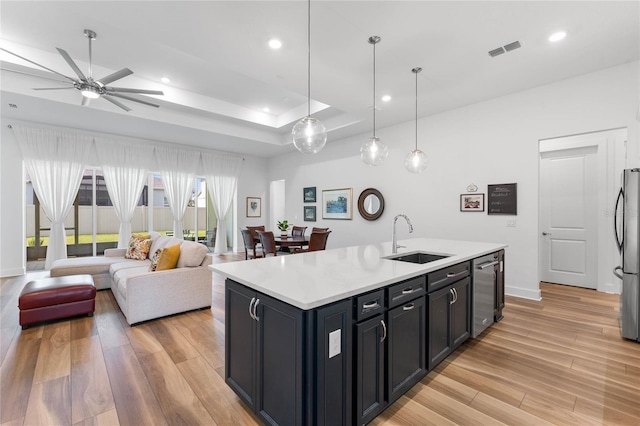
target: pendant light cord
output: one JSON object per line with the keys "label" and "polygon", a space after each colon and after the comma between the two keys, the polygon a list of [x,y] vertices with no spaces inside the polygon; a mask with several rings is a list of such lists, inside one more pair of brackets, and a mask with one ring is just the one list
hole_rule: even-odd
{"label": "pendant light cord", "polygon": [[373,136],[375,139],[376,135],[375,133],[376,129],[376,58],[375,54],[376,48],[376,43],[373,43]]}
{"label": "pendant light cord", "polygon": [[415,106],[415,137],[415,148],[417,152],[418,146],[418,121],[417,123],[418,117],[418,72],[415,72],[415,88],[416,93]]}
{"label": "pendant light cord", "polygon": [[310,40],[311,34],[310,27],[311,23],[311,19],[310,6],[311,0],[308,0],[308,56],[308,117],[310,117],[310,85],[311,55],[311,46]]}

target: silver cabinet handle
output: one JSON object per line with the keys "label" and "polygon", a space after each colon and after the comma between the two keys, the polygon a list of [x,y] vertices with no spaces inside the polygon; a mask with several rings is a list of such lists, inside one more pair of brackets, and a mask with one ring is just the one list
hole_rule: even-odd
{"label": "silver cabinet handle", "polygon": [[410,303],[412,304],[408,304],[404,306],[403,307],[403,311],[408,311],[414,309],[415,305],[414,303]]}
{"label": "silver cabinet handle", "polygon": [[407,288],[402,291],[402,294],[411,294],[415,291],[414,288]]}
{"label": "silver cabinet handle", "polygon": [[255,301],[253,313],[254,318],[256,321],[260,321],[259,317],[257,315],[257,307],[260,302],[259,298]]}
{"label": "silver cabinet handle", "polygon": [[383,328],[383,335],[380,340],[380,342],[384,342],[387,336],[387,328],[385,323],[384,320],[382,320],[380,321]]}
{"label": "silver cabinet handle", "polygon": [[362,309],[370,309],[378,307],[379,305],[377,301],[373,301],[362,305]]}
{"label": "silver cabinet handle", "polygon": [[256,319],[253,313],[253,304],[255,303],[256,299],[254,296],[251,300],[249,307],[249,315],[250,315],[252,319],[256,320]]}
{"label": "silver cabinet handle", "polygon": [[452,300],[450,301],[450,305],[451,305],[457,302],[458,298],[457,289],[451,287],[450,292],[452,296]]}
{"label": "silver cabinet handle", "polygon": [[451,278],[459,276],[467,273],[466,269],[465,271],[464,269],[463,271],[456,273],[451,272],[446,275],[447,278]]}
{"label": "silver cabinet handle", "polygon": [[[623,270],[621,266],[614,267],[613,274],[620,279],[624,279],[623,275],[620,273],[623,273]],[[621,272],[618,272],[619,271]]]}
{"label": "silver cabinet handle", "polygon": [[549,236],[553,234],[546,232],[542,232],[543,237],[544,236]]}

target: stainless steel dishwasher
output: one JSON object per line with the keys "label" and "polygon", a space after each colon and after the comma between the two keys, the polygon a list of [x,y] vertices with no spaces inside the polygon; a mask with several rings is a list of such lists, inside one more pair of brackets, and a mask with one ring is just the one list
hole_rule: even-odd
{"label": "stainless steel dishwasher", "polygon": [[476,337],[484,331],[489,326],[493,323],[494,317],[496,278],[495,268],[499,263],[497,256],[493,253],[473,260],[473,296],[472,313],[473,317],[472,328],[472,337]]}

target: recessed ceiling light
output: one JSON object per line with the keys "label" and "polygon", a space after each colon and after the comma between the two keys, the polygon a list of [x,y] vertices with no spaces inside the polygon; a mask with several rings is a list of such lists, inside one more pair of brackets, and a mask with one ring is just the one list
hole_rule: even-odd
{"label": "recessed ceiling light", "polygon": [[270,108],[269,107],[265,107],[264,106],[263,111],[266,113],[270,112]]}
{"label": "recessed ceiling light", "polygon": [[162,82],[166,84],[170,83],[172,81],[167,77],[162,77],[161,79],[161,83]]}
{"label": "recessed ceiling light", "polygon": [[385,95],[381,97],[382,101],[387,102],[391,100],[391,96],[389,95]]}
{"label": "recessed ceiling light", "polygon": [[280,40],[276,39],[270,39],[268,43],[271,48],[274,49],[278,49],[282,47],[282,43]]}
{"label": "recessed ceiling light", "polygon": [[566,37],[566,32],[562,31],[552,34],[549,38],[549,41],[554,42],[560,41]]}

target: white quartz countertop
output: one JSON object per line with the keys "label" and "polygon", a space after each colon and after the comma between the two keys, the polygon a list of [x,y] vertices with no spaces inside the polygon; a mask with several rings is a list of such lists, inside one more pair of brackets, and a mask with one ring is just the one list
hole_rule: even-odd
{"label": "white quartz countertop", "polygon": [[399,241],[403,248],[399,248],[397,255],[424,252],[446,255],[450,257],[420,265],[385,258],[392,256],[390,242],[326,250],[321,251],[210,265],[210,269],[239,283],[304,310],[308,310],[382,287],[503,249],[506,244],[437,239],[418,238]]}

